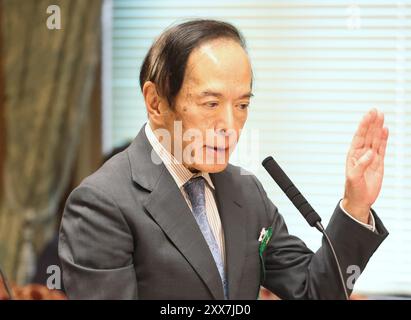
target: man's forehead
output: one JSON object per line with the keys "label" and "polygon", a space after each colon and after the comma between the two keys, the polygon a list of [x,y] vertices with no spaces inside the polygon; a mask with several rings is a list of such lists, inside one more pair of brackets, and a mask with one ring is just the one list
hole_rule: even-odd
{"label": "man's forehead", "polygon": [[204,56],[209,59],[214,63],[217,64],[217,65],[221,63],[218,58],[215,51],[213,48],[211,43],[206,43],[198,48],[198,54],[202,55],[206,55]]}
{"label": "man's forehead", "polygon": [[243,65],[245,69],[250,67],[248,56],[243,48],[236,42],[232,40],[222,39],[218,39],[213,41],[204,43],[190,53],[186,68],[186,76],[191,76],[194,78],[198,78],[195,71],[201,71],[213,69],[217,71],[233,64],[233,60],[237,61],[241,61],[240,65],[235,64],[236,69]]}
{"label": "man's forehead", "polygon": [[186,67],[183,85],[183,91],[191,97],[217,96],[233,95],[240,97],[252,96],[251,92],[252,74],[248,56],[242,47],[237,43],[231,40],[225,40],[223,41],[217,41],[206,43],[197,48],[191,53]]}
{"label": "man's forehead", "polygon": [[187,94],[192,97],[204,97],[211,96],[220,97],[224,96],[228,93],[227,90],[231,92],[244,98],[253,96],[252,89],[252,80],[248,79],[240,83],[237,82],[234,86],[232,82],[228,82],[223,79],[209,79],[201,78],[201,75],[190,74],[192,75],[184,79],[185,84],[184,87]]}

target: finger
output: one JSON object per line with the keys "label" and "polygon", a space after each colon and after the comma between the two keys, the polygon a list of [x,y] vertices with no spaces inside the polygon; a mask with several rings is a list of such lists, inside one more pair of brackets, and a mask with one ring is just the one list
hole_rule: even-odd
{"label": "finger", "polygon": [[372,147],[372,143],[373,137],[374,127],[375,121],[377,117],[377,110],[374,108],[369,111],[370,115],[370,123],[368,127],[368,129],[366,133],[365,140],[364,144],[365,148],[370,148]]}
{"label": "finger", "polygon": [[363,117],[359,124],[357,129],[353,137],[351,144],[350,149],[348,153],[348,158],[354,157],[353,156],[357,149],[360,149],[364,147],[365,140],[366,134],[370,125],[371,121],[371,113],[367,112]]}
{"label": "finger", "polygon": [[360,148],[363,146],[370,121],[371,120],[370,113],[366,113],[363,117],[354,135],[352,142],[352,147],[356,148]]}
{"label": "finger", "polygon": [[358,177],[363,175],[366,169],[372,161],[375,153],[374,153],[372,149],[369,149],[368,151],[361,156],[358,160],[353,157],[352,159],[353,163],[353,172],[354,176]]}
{"label": "finger", "polygon": [[384,127],[382,131],[381,143],[378,149],[378,153],[383,159],[385,156],[385,155],[387,144],[389,133],[389,131],[387,127]]}
{"label": "finger", "polygon": [[382,112],[378,111],[377,117],[375,122],[374,124],[374,128],[372,144],[372,149],[376,152],[378,152],[379,147],[382,141],[382,136],[384,119],[384,115]]}

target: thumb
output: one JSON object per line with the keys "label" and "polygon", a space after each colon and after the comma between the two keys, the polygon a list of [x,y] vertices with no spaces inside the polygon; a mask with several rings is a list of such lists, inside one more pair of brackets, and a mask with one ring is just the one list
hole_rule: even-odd
{"label": "thumb", "polygon": [[365,170],[371,162],[373,158],[374,154],[372,149],[369,149],[365,154],[361,156],[358,160],[354,158],[352,158],[352,162],[354,166],[353,170],[354,170],[356,176],[363,174]]}

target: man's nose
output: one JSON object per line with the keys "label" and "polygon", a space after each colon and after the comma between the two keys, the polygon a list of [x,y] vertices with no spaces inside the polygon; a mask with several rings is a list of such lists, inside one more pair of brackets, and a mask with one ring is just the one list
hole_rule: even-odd
{"label": "man's nose", "polygon": [[222,107],[221,113],[219,118],[219,122],[217,128],[218,133],[222,134],[223,135],[228,136],[232,135],[235,130],[235,123],[233,106],[231,104],[227,104],[223,109]]}

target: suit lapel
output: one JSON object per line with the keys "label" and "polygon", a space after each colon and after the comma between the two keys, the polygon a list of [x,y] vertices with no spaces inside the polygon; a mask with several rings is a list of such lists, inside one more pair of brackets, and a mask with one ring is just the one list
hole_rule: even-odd
{"label": "suit lapel", "polygon": [[143,204],[146,209],[175,246],[187,260],[208,288],[215,299],[224,299],[224,294],[220,276],[209,248],[184,198],[172,177],[163,164],[155,165],[151,159],[152,148],[145,135],[143,128],[133,142],[128,151],[132,173],[133,180],[141,186],[151,192],[147,197]]}
{"label": "suit lapel", "polygon": [[234,182],[231,176],[231,172],[226,171],[219,173],[210,175],[215,187],[216,200],[224,232],[225,240],[227,275],[229,286],[229,299],[236,299],[237,293],[239,288],[246,251],[246,213],[242,205],[241,194],[233,191]]}

